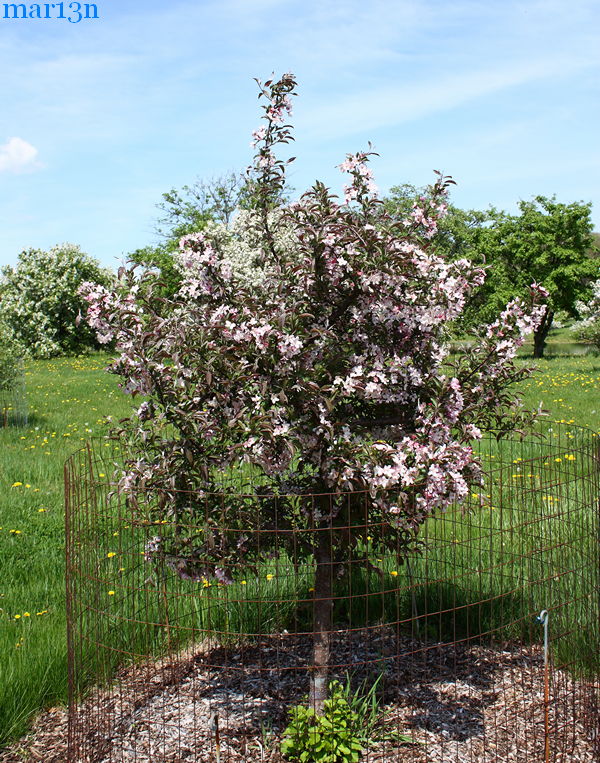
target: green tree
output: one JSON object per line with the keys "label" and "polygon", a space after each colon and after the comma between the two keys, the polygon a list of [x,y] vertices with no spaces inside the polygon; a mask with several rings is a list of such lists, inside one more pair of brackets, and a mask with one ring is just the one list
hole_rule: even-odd
{"label": "green tree", "polygon": [[588,255],[593,242],[590,203],[576,202],[566,204],[557,202],[555,197],[536,196],[532,201],[520,201],[518,216],[491,210],[492,224],[482,230],[478,245],[481,254],[489,265],[486,300],[486,311],[500,306],[507,296],[513,297],[525,294],[532,282],[537,282],[548,291],[548,300],[544,318],[534,333],[534,357],[541,358],[556,311],[561,310],[572,316],[577,316],[576,303],[589,292],[589,283],[597,275],[597,263]]}
{"label": "green tree", "polygon": [[[487,211],[463,210],[451,204],[431,238],[431,245],[452,261],[465,257],[488,268],[486,282],[471,295],[460,319],[459,329],[472,330],[495,319],[509,300],[526,295],[532,282],[536,281],[548,291],[549,297],[544,319],[534,334],[534,357],[542,357],[547,337],[557,311],[565,311],[569,316],[578,317],[577,302],[589,292],[590,281],[597,276],[597,267],[593,258],[597,248],[591,224],[591,203],[576,202],[569,204],[558,203],[554,197],[537,196],[531,201],[520,201],[518,216],[490,207]],[[409,219],[413,209],[427,194],[429,190],[407,184],[393,187],[384,202],[384,209],[398,219]]]}

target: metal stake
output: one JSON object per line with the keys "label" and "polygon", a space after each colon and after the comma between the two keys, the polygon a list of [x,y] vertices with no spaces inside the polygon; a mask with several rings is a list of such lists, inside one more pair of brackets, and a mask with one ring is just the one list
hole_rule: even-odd
{"label": "metal stake", "polygon": [[537,618],[538,622],[544,627],[544,718],[545,740],[545,759],[546,763],[550,763],[549,728],[549,670],[548,659],[549,655],[548,636],[548,626],[549,614],[547,610],[543,610]]}
{"label": "metal stake", "polygon": [[219,717],[218,712],[214,712],[212,715],[210,724],[213,731],[214,731],[215,745],[216,759],[216,763],[220,763],[220,744],[219,721]]}

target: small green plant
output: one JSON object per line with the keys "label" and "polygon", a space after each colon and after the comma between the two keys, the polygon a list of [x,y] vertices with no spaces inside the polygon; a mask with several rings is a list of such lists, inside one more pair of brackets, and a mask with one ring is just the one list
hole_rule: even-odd
{"label": "small green plant", "polygon": [[358,763],[366,746],[375,742],[393,739],[397,741],[411,743],[411,739],[401,734],[386,729],[379,712],[376,694],[377,687],[381,678],[381,674],[366,694],[362,695],[360,689],[353,693],[348,677],[345,686],[336,681],[329,684],[329,697],[324,703],[322,715],[317,715],[313,707],[301,705],[290,709],[290,723],[284,732],[284,737],[281,747],[282,754],[290,760],[302,763]]}
{"label": "small green plant", "polygon": [[284,733],[284,739],[281,746],[281,753],[291,761],[298,761],[302,763],[355,763],[359,761],[363,747],[360,726],[360,717],[349,702],[342,686],[337,682],[331,682],[330,687],[330,697],[324,701],[323,714],[317,715],[313,707],[301,705],[292,708],[290,712],[291,721]]}

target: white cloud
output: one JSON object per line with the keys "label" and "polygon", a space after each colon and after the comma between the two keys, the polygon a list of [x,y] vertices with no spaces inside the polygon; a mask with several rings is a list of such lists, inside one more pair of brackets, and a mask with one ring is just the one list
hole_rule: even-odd
{"label": "white cloud", "polygon": [[4,144],[0,146],[0,172],[8,172],[17,174],[34,171],[42,167],[41,163],[37,161],[38,149],[26,141],[18,137],[12,137]]}

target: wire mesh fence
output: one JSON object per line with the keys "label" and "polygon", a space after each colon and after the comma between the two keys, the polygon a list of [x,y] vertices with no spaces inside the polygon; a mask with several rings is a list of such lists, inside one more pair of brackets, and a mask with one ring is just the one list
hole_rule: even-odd
{"label": "wire mesh fence", "polygon": [[[83,447],[65,465],[69,674],[69,756],[71,761],[218,761],[284,761],[280,744],[293,706],[305,704],[316,670],[329,682],[338,681],[347,697],[364,695],[374,685],[375,709],[365,720],[360,759],[372,763],[417,762],[597,761],[599,752],[600,648],[599,449],[595,433],[558,423],[527,439],[486,437],[478,446],[487,477],[482,487],[472,491],[467,502],[425,522],[419,535],[420,544],[407,556],[379,544],[381,528],[362,494],[266,496],[251,473],[230,474],[222,498],[221,527],[209,526],[205,512],[207,495],[199,491],[186,496],[186,525],[144,500],[119,495],[112,480],[121,458],[118,446],[108,441]],[[195,548],[193,539],[210,531],[215,546],[230,532],[259,550],[251,563],[241,555],[224,561],[217,576],[206,574],[206,560],[190,554],[177,556],[171,549]],[[317,501],[330,507],[330,520],[306,528],[281,521],[276,503],[291,500],[299,516]],[[334,532],[360,539],[354,544],[344,544],[319,563],[319,550],[331,543]],[[315,643],[327,638],[327,667],[315,666]],[[326,629],[317,626],[324,597],[331,611]],[[243,512],[243,533],[231,514]],[[273,521],[265,527],[264,511],[272,511]]]}
{"label": "wire mesh fence", "polygon": [[7,380],[0,380],[0,428],[11,426],[26,426],[28,422],[28,414],[25,383],[25,377],[23,368],[21,366],[17,375]]}

